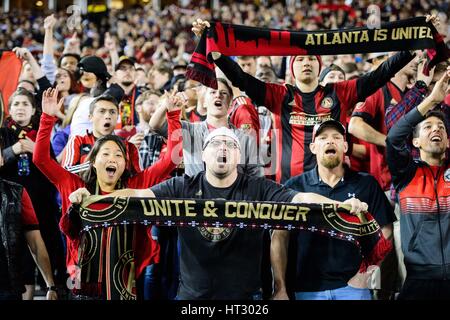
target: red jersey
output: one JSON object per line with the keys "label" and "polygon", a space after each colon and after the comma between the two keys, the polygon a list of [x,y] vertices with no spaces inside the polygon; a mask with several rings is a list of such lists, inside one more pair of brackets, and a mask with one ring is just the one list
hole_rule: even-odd
{"label": "red jersey", "polygon": [[[55,160],[50,157],[50,137],[53,126],[57,118],[43,113],[40,122],[40,128],[38,132],[33,161],[35,164],[57,188],[61,195],[62,205],[62,216],[60,222],[60,228],[67,237],[67,267],[76,265],[78,260],[79,236],[73,237],[69,236],[74,234],[72,225],[66,210],[70,207],[69,195],[76,190],[85,186],[84,182],[79,176],[69,172],[60,166]],[[176,168],[177,164],[172,161],[172,151],[181,150],[177,145],[181,142],[181,135],[168,140],[168,151],[163,158],[150,167],[130,178],[127,183],[127,188],[135,188],[139,189],[148,188],[162,181],[168,176],[170,172]],[[120,226],[128,228],[129,232],[135,232],[136,238],[134,243],[136,264],[136,279],[145,267],[150,264],[159,262],[159,245],[152,239],[148,228],[142,225],[134,226]],[[168,112],[168,120],[169,136],[174,131],[181,128],[181,124],[179,120],[180,111]]]}
{"label": "red jersey", "polygon": [[[394,83],[388,82],[386,85],[379,89],[372,95],[366,99],[364,103],[356,107],[352,115],[360,117],[368,124],[378,131],[386,135],[387,133],[387,129],[385,123],[385,115],[386,109],[389,105],[397,103],[401,101],[404,94]],[[391,183],[391,175],[387,165],[384,147],[378,146],[372,143],[368,144],[370,156],[369,173],[376,178],[383,190],[389,190]]]}
{"label": "red jersey", "polygon": [[259,145],[259,137],[260,125],[258,112],[252,101],[249,97],[245,96],[238,96],[233,100],[231,110],[229,114],[229,120],[236,128],[240,129],[245,132],[255,132],[257,137],[257,141]]}
{"label": "red jersey", "polygon": [[263,82],[244,72],[235,61],[223,55],[214,62],[231,81],[233,85],[243,91],[258,105],[265,105],[274,115],[274,136],[276,143],[276,181],[282,183],[291,177],[302,173],[313,168],[316,164],[316,158],[311,152],[309,146],[312,139],[313,126],[329,119],[335,119],[345,124],[347,111],[359,101],[363,101],[384,85],[405,65],[414,57],[408,52],[400,52],[387,60],[375,70],[356,79],[329,84],[324,87],[318,85],[315,90],[307,93],[301,92],[298,88],[288,84],[284,85]]}

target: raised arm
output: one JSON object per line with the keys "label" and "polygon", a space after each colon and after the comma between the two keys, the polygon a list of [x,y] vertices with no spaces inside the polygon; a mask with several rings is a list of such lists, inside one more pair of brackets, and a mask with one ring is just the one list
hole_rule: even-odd
{"label": "raised arm", "polygon": [[182,99],[174,94],[168,96],[165,107],[167,109],[168,129],[167,151],[161,159],[160,159],[150,167],[141,172],[138,176],[144,176],[146,187],[152,186],[164,180],[182,161],[182,136],[180,116],[180,108],[183,103]]}
{"label": "raised arm", "polygon": [[434,68],[430,71],[428,76],[424,75],[423,71],[425,63],[425,60],[422,60],[418,65],[417,77],[415,85],[404,95],[401,101],[394,105],[390,105],[386,108],[385,117],[385,122],[388,133],[392,127],[399,119],[421,103],[425,97],[428,88],[433,78],[434,72]]}
{"label": "raised arm", "polygon": [[408,51],[403,51],[396,54],[388,59],[384,62],[375,70],[371,72],[365,74],[357,79],[356,78],[357,101],[363,101],[374,93],[380,88],[386,84],[392,77],[412,60],[416,56]]}
{"label": "raised arm", "polygon": [[[229,57],[219,54],[219,56],[215,53],[212,54],[215,63],[230,81],[232,82],[233,86],[238,87],[242,91],[243,91],[258,105],[266,105],[266,83],[254,77],[243,71],[239,65]],[[217,60],[215,57],[219,57]],[[271,106],[267,106],[268,108]]]}
{"label": "raised arm", "polygon": [[387,162],[395,184],[397,183],[403,178],[408,176],[413,167],[413,159],[407,144],[407,138],[413,131],[414,127],[422,121],[426,113],[444,100],[446,92],[448,91],[448,85],[450,77],[450,67],[448,67],[447,71],[435,85],[431,94],[420,103],[418,107],[413,109],[399,120],[391,129],[388,134],[386,142],[387,146]]}
{"label": "raised arm", "polygon": [[47,78],[51,83],[55,83],[56,67],[54,60],[54,53],[53,44],[54,46],[53,37],[53,29],[56,23],[56,20],[53,13],[45,18],[44,23],[44,30],[45,30],[43,51],[42,64],[41,68]]}
{"label": "raised arm", "polygon": [[[218,52],[212,52],[212,57],[215,63],[225,75],[232,83],[236,87],[245,92],[253,101],[259,105],[265,105],[266,88],[266,84],[243,71],[239,65],[228,57]],[[192,30],[196,36],[200,38],[201,35],[206,28],[210,26],[209,22],[198,19],[192,23]]]}
{"label": "raised arm", "polygon": [[166,122],[166,117],[165,117],[167,109],[165,100],[167,100],[169,95],[165,94],[164,95],[160,97],[160,99],[159,104],[151,118],[149,122],[150,129],[154,131],[159,132]]}
{"label": "raised arm", "polygon": [[12,51],[21,59],[28,62],[31,66],[32,72],[36,80],[41,78],[45,76],[41,69],[38,63],[34,57],[31,53],[27,48],[23,48],[15,47]]}
{"label": "raised arm", "polygon": [[36,139],[35,150],[33,154],[33,162],[47,177],[53,184],[57,185],[64,183],[65,177],[72,175],[60,166],[50,155],[50,138],[53,126],[55,124],[56,120],[55,114],[59,111],[63,103],[63,97],[58,103],[57,100],[58,91],[55,89],[49,89],[44,92],[42,103],[43,113],[41,117],[40,124]]}

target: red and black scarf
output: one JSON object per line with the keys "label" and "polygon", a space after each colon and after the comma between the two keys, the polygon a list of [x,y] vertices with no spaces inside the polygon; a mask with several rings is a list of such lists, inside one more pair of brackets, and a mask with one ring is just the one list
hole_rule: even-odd
{"label": "red and black scarf", "polygon": [[426,24],[424,16],[382,24],[380,29],[371,29],[364,27],[352,28],[340,30],[314,31],[292,31],[244,26],[212,22],[210,27],[203,33],[187,68],[186,76],[212,88],[217,88],[217,81],[215,75],[213,61],[209,54],[213,52],[219,52],[228,56],[279,56],[312,55],[329,55],[412,50],[428,48],[427,53],[427,62],[425,66],[425,72],[427,72],[438,63],[450,58],[450,51],[445,44],[443,38],[430,22]]}

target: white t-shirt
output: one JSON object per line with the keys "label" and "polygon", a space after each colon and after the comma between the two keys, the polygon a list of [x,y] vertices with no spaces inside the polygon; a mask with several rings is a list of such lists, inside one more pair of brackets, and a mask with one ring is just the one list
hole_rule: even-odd
{"label": "white t-shirt", "polygon": [[91,132],[93,128],[92,123],[89,119],[89,109],[90,103],[95,99],[91,97],[88,96],[81,98],[81,99],[77,108],[73,116],[71,124],[71,136],[75,135],[79,135],[81,136],[85,135],[87,131]]}

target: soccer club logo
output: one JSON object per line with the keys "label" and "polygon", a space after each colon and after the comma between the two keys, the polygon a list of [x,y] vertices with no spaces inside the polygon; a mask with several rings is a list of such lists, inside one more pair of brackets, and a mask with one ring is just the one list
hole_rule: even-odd
{"label": "soccer club logo", "polygon": [[91,222],[97,222],[97,223],[110,221],[116,219],[123,213],[124,213],[128,206],[129,201],[129,197],[115,197],[112,204],[108,203],[102,203],[98,205],[95,209],[91,207],[87,208],[81,208],[80,215],[82,219]]}
{"label": "soccer club logo", "polygon": [[446,182],[450,182],[450,169],[447,169],[444,174],[444,181]]}
{"label": "soccer club logo", "polygon": [[321,107],[327,109],[331,109],[333,105],[333,99],[330,97],[325,97],[322,101],[321,103]]}
{"label": "soccer club logo", "polygon": [[135,265],[134,254],[132,250],[129,250],[122,254],[114,267],[113,276],[114,285],[117,291],[120,295],[122,300],[136,300],[136,296],[135,269]]}
{"label": "soccer club logo", "polygon": [[226,239],[231,235],[232,229],[231,228],[227,228],[219,227],[218,228],[214,227],[199,227],[198,229],[201,235],[207,240],[213,242],[217,242],[222,241]]}
{"label": "soccer club logo", "polygon": [[[197,228],[201,235],[207,240],[211,242],[217,242],[222,241],[228,238],[232,232],[233,228],[215,227],[199,227]],[[225,199],[220,199],[220,198],[216,200],[227,200]]]}

